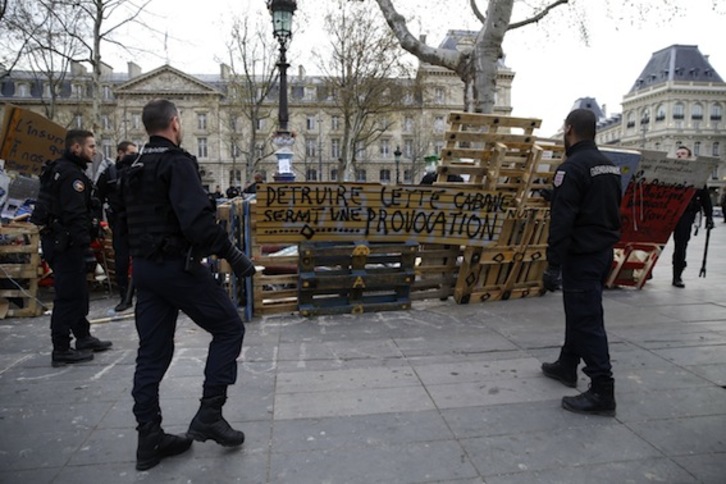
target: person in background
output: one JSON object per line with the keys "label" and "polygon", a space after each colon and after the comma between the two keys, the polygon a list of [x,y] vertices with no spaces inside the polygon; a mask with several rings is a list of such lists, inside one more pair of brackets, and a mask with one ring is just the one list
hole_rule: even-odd
{"label": "person in background", "polygon": [[243,193],[248,194],[257,194],[258,185],[264,182],[264,178],[262,174],[258,172],[254,174],[254,181],[247,186],[243,191]]}
{"label": "person in background", "polygon": [[224,194],[223,194],[219,185],[217,185],[215,190],[211,195],[214,200],[217,200],[224,197]]}
{"label": "person in background", "polygon": [[241,195],[238,187],[231,185],[230,186],[226,191],[226,195],[228,199],[232,199]]}
{"label": "person in background", "polygon": [[[682,274],[687,266],[686,257],[687,248],[691,235],[691,230],[697,214],[702,210],[706,218],[706,228],[709,230],[714,228],[713,215],[713,207],[708,190],[705,186],[701,189],[696,191],[688,206],[679,220],[673,232],[674,249],[672,258],[673,270],[673,274],[672,285],[678,288],[686,288],[682,278]],[[685,146],[679,146],[676,151],[676,158],[681,159],[687,159],[692,157],[691,150]]]}
{"label": "person in background", "polygon": [[554,188],[551,203],[551,220],[547,251],[548,266],[543,275],[544,289],[555,291],[562,285],[565,314],[565,340],[556,362],[541,364],[544,375],[573,388],[577,386],[577,370],[581,359],[585,362],[584,372],[591,378],[590,389],[579,395],[562,397],[562,408],[577,413],[615,416],[614,385],[602,304],[603,285],[613,262],[613,247],[620,237],[620,206],[622,194],[619,168],[600,152],[595,144],[596,118],[592,110],[576,109],[566,117],[564,129],[566,160],[556,170],[553,181]]}

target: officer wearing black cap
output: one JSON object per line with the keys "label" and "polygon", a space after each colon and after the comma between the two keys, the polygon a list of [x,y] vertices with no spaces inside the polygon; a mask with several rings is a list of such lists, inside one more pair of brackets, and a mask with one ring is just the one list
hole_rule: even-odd
{"label": "officer wearing black cap", "polygon": [[[60,159],[47,163],[41,175],[41,187],[37,205],[29,221],[41,227],[42,254],[53,270],[55,294],[51,318],[52,356],[52,365],[56,367],[93,359],[93,351],[105,351],[113,345],[110,341],[102,341],[90,334],[90,326],[87,316],[89,309],[89,294],[86,276],[90,242],[97,228],[98,220],[91,197],[92,183],[85,173],[85,169],[95,154],[95,140],[92,132],[81,130],[71,130],[66,133],[64,154]],[[71,332],[76,339],[75,349],[71,348]],[[91,258],[94,267],[96,258]]]}
{"label": "officer wearing black cap", "polygon": [[[135,403],[133,410],[138,423],[137,470],[152,468],[163,458],[186,451],[194,440],[213,440],[224,446],[237,446],[243,443],[245,434],[232,428],[222,416],[228,386],[235,383],[237,375],[237,358],[240,353],[245,329],[237,310],[221,286],[217,285],[210,271],[199,263],[200,258],[212,254],[225,257],[238,277],[248,277],[256,271],[247,257],[235,247],[224,229],[216,223],[214,210],[202,185],[196,159],[181,148],[182,130],[179,111],[169,100],[153,100],[143,108],[142,120],[150,138],[138,158],[125,173],[122,186],[137,296],[135,311],[139,343],[132,395]],[[184,437],[164,433],[160,425],[159,385],[172,360],[177,317],[180,309],[212,336],[206,363],[201,405]]]}
{"label": "officer wearing black cap", "polygon": [[578,109],[571,112],[565,120],[564,135],[567,159],[555,172],[551,208],[551,221],[547,252],[548,265],[543,282],[546,289],[555,290],[562,284],[566,323],[565,340],[557,362],[542,364],[542,370],[545,375],[573,388],[577,386],[577,368],[581,359],[585,362],[584,372],[591,378],[590,390],[575,397],[563,397],[562,405],[565,409],[579,413],[615,416],[614,384],[603,317],[602,299],[603,285],[612,265],[614,244],[619,240],[621,222],[620,218],[621,186],[619,169],[597,149],[595,142],[596,117],[590,110]]}

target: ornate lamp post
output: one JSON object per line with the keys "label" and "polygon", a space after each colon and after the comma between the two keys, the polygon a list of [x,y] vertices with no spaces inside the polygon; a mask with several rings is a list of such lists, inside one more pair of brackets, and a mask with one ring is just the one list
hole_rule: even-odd
{"label": "ornate lamp post", "polygon": [[396,169],[396,184],[398,185],[400,182],[400,164],[402,153],[399,146],[397,146],[396,149],[393,154],[394,154],[395,163]]}
{"label": "ornate lamp post", "polygon": [[267,5],[272,17],[273,33],[280,45],[280,57],[277,64],[280,80],[280,90],[278,120],[278,129],[273,139],[273,143],[278,149],[275,154],[278,161],[278,171],[274,176],[275,181],[294,181],[295,177],[292,171],[292,147],[294,140],[288,128],[289,117],[288,112],[287,85],[287,69],[289,65],[286,59],[287,48],[292,36],[292,21],[294,13],[297,7],[296,0],[268,0]]}

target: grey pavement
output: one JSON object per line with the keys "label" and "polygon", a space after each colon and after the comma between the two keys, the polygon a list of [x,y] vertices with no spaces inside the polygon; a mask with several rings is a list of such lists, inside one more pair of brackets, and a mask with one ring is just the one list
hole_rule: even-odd
{"label": "grey pavement", "polygon": [[[239,381],[230,391],[225,417],[248,435],[241,449],[225,449],[213,443],[195,443],[189,453],[170,458],[145,473],[134,470],[136,437],[130,394],[137,340],[132,319],[94,326],[94,334],[114,341],[113,351],[97,354],[93,362],[65,368],[50,367],[48,317],[0,320],[0,483],[240,482],[245,483],[652,483],[726,483],[726,225],[720,222],[712,235],[708,278],[698,278],[704,236],[691,240],[685,290],[670,286],[670,249],[666,249],[651,281],[643,290],[617,289],[605,293],[605,313],[616,380],[617,418],[589,417],[569,413],[560,408],[560,397],[586,390],[588,381],[581,372],[577,391],[541,376],[540,363],[556,358],[564,329],[561,295],[474,305],[457,305],[450,300],[417,302],[411,311],[307,319],[289,314],[250,321],[239,367]],[[182,315],[178,326],[175,357],[160,392],[166,431],[184,432],[199,403],[208,336]],[[98,295],[92,304],[92,317],[104,317],[117,300]]]}

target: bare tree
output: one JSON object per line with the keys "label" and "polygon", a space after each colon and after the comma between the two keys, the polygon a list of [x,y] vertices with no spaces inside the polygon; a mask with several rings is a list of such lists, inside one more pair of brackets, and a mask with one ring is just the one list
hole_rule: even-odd
{"label": "bare tree", "polygon": [[400,80],[406,77],[409,69],[402,61],[402,52],[397,40],[380,20],[371,7],[366,3],[341,1],[325,15],[325,28],[330,37],[331,55],[317,54],[319,66],[325,77],[325,84],[337,112],[342,115],[343,125],[341,153],[338,170],[343,180],[351,180],[354,171],[356,149],[371,146],[390,126],[385,120],[400,107],[407,85]]}
{"label": "bare tree", "polygon": [[[585,5],[584,0],[546,0],[519,2],[512,0],[488,0],[485,9],[479,9],[476,0],[469,0],[471,15],[481,23],[473,48],[462,51],[431,47],[412,35],[407,26],[406,20],[395,8],[392,0],[376,0],[381,12],[403,48],[424,62],[448,68],[457,73],[465,85],[465,110],[489,113],[494,109],[497,68],[497,62],[502,56],[502,43],[507,32],[539,22],[546,18],[553,17],[553,12],[567,5],[574,11],[577,5]],[[607,8],[612,4],[625,12],[619,16],[620,22],[624,19],[647,19],[651,22],[654,16],[666,17],[671,16],[680,9],[679,0],[642,0],[638,2],[628,2],[621,0],[604,0]],[[586,40],[587,34],[587,24],[584,16],[575,11],[573,28],[578,30]],[[516,2],[524,13],[522,20],[513,20],[513,10]],[[713,9],[717,10],[717,2],[713,2]]]}
{"label": "bare tree", "polygon": [[[276,44],[268,35],[268,27],[258,16],[251,27],[249,18],[235,20],[232,26],[230,40],[227,46],[229,57],[231,75],[228,81],[227,100],[229,106],[225,123],[233,161],[232,170],[236,173],[237,151],[245,157],[245,179],[249,180],[265,153],[259,155],[258,140],[259,134],[267,134],[267,130],[262,129],[262,121],[271,118],[271,113],[265,103],[276,85],[278,75],[274,61],[276,57]],[[241,118],[246,122],[246,129],[238,123]]]}

